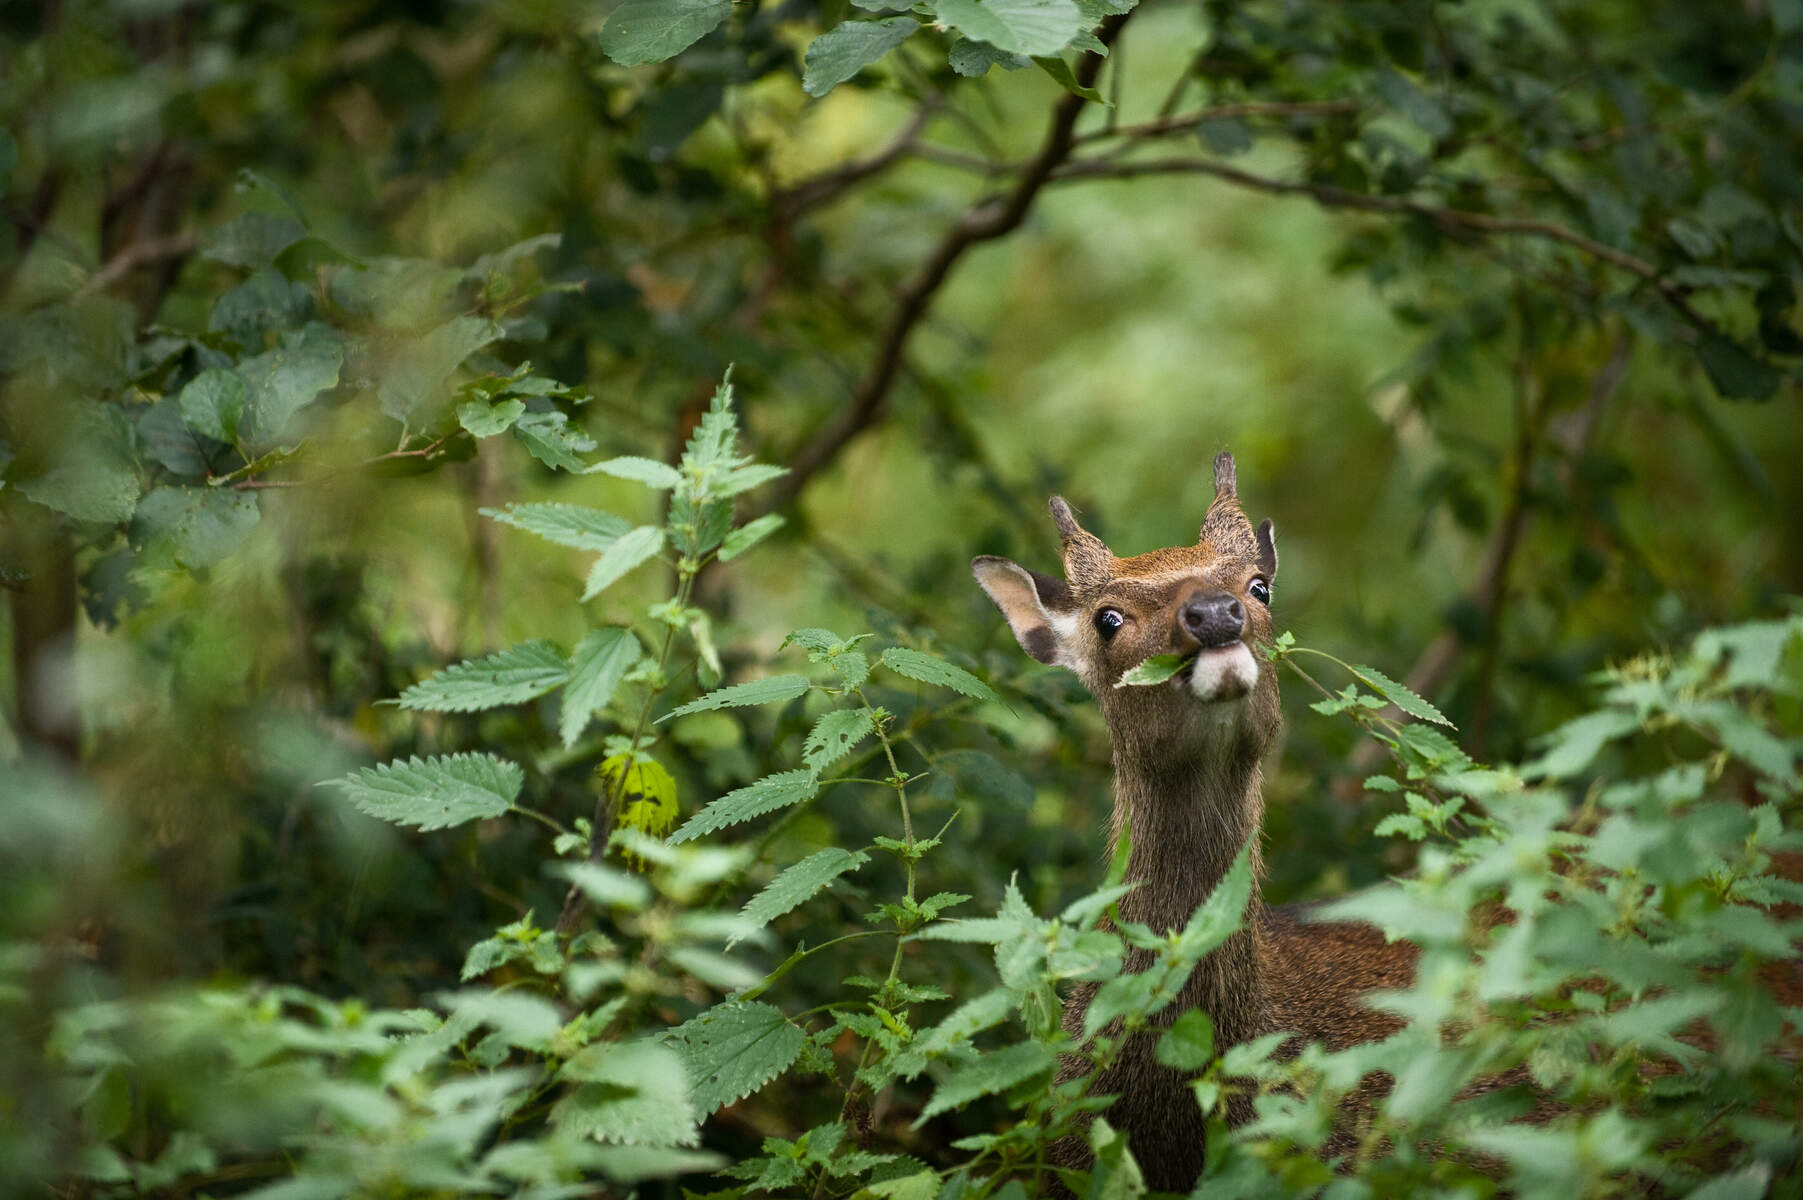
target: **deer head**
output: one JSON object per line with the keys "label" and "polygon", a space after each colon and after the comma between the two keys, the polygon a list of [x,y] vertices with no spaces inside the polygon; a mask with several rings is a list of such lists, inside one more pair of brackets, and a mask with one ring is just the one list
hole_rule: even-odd
{"label": "deer head", "polygon": [[[972,562],[973,575],[1004,615],[1022,648],[1036,660],[1073,669],[1099,702],[1115,741],[1117,761],[1155,758],[1166,770],[1196,759],[1260,757],[1274,736],[1280,720],[1275,672],[1254,650],[1254,642],[1272,639],[1271,586],[1278,566],[1272,525],[1268,520],[1254,528],[1239,506],[1233,458],[1224,451],[1214,462],[1216,495],[1201,523],[1197,544],[1120,558],[1080,525],[1062,497],[1049,502],[1063,541],[1064,580],[1028,570],[1005,558],[981,555]],[[1123,674],[1152,656],[1172,654],[1191,659],[1168,683],[1117,688]]]}

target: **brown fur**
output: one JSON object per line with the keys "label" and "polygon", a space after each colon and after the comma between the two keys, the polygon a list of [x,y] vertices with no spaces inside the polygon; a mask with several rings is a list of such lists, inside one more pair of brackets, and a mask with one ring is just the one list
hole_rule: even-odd
{"label": "brown fur", "polygon": [[[1179,680],[1147,687],[1115,688],[1122,674],[1152,655],[1195,651],[1197,643],[1179,618],[1182,605],[1199,594],[1227,592],[1244,606],[1243,642],[1251,647],[1274,636],[1270,613],[1247,589],[1257,577],[1270,581],[1278,565],[1270,523],[1255,530],[1240,508],[1232,458],[1224,454],[1215,460],[1216,496],[1202,522],[1197,543],[1121,559],[1079,525],[1062,498],[1050,504],[1064,547],[1064,585],[991,556],[974,560],[972,569],[1030,655],[1074,669],[1100,704],[1112,736],[1117,783],[1111,834],[1131,834],[1127,879],[1141,885],[1120,901],[1121,917],[1162,931],[1181,928],[1224,875],[1240,848],[1251,838],[1254,870],[1262,875],[1260,763],[1282,720],[1272,665],[1258,660],[1256,682],[1242,695],[1203,700]],[[1336,1049],[1386,1036],[1398,1022],[1363,1006],[1359,997],[1370,989],[1406,987],[1412,980],[1416,950],[1407,943],[1390,944],[1368,925],[1307,923],[1298,909],[1266,909],[1255,887],[1242,929],[1206,958],[1156,1023],[1166,1025],[1188,1008],[1200,1007],[1212,1017],[1221,1047],[1287,1029]],[[1097,1091],[1119,1095],[1108,1118],[1124,1132],[1151,1188],[1187,1192],[1203,1165],[1204,1121],[1184,1075],[1154,1061],[1154,1031],[1134,1038],[1098,1082]],[[1084,984],[1066,1000],[1064,1026],[1078,1037],[1096,985]],[[1118,610],[1126,621],[1111,638],[1103,638],[1093,619],[1103,607]],[[1067,1166],[1087,1158],[1085,1147],[1070,1145],[1056,1151]],[[1131,972],[1148,966],[1147,952],[1134,950],[1126,963]]]}

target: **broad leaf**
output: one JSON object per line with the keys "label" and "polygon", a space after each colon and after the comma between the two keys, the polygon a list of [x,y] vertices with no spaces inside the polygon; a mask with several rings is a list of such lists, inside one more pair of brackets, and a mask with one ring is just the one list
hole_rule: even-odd
{"label": "broad leaf", "polygon": [[845,755],[860,742],[874,731],[874,722],[868,708],[835,710],[821,717],[807,736],[803,749],[803,761],[816,775]]}
{"label": "broad leaf", "polygon": [[312,324],[300,331],[284,335],[279,346],[241,363],[239,369],[246,382],[248,397],[240,418],[240,430],[263,445],[280,440],[294,415],[327,389],[337,385],[344,351],[338,334],[322,325]]}
{"label": "broad leaf", "polygon": [[765,1003],[729,1001],[705,1012],[671,1031],[669,1039],[695,1083],[690,1097],[703,1116],[751,1094],[790,1067],[799,1055],[806,1039],[802,1030],[789,1022],[780,1011]]}
{"label": "broad leaf", "polygon": [[548,641],[535,640],[489,655],[457,663],[412,686],[399,696],[399,706],[418,711],[472,712],[527,701],[549,692],[568,677],[568,668],[560,651]]}
{"label": "broad leaf", "polygon": [[869,860],[864,851],[849,851],[839,847],[830,847],[813,854],[784,870],[744,906],[743,915],[760,927],[791,911],[811,898],[840,875],[856,870]]}
{"label": "broad leaf", "polygon": [[1011,53],[1032,56],[1053,55],[1064,49],[1082,28],[1082,15],[1073,0],[937,0],[936,9],[940,24],[957,30],[968,37]]}
{"label": "broad leaf", "polygon": [[961,694],[982,700],[999,701],[999,697],[985,684],[969,673],[934,656],[912,649],[893,647],[884,651],[880,660],[883,665],[903,676],[923,682],[948,688]]}
{"label": "broad leaf", "polygon": [[590,569],[582,597],[586,602],[655,556],[664,544],[664,531],[656,526],[639,526],[622,535],[603,552]]}
{"label": "broad leaf", "polygon": [[253,493],[224,489],[168,487],[147,494],[138,504],[131,525],[131,541],[146,565],[180,564],[191,569],[205,568],[225,558],[248,538],[260,519],[258,501]]}
{"label": "broad leaf", "polygon": [[453,318],[421,336],[407,340],[382,372],[378,393],[381,410],[397,420],[406,420],[423,406],[439,399],[450,376],[472,353],[500,337],[500,326],[485,318],[466,315]]}
{"label": "broad leaf", "polygon": [[845,21],[813,41],[806,51],[803,88],[811,96],[824,96],[836,86],[853,78],[864,68],[880,59],[920,28],[919,23],[908,16],[869,21]]}
{"label": "broad leaf", "polygon": [[630,521],[605,511],[573,504],[543,502],[515,504],[503,509],[483,508],[480,513],[492,519],[565,546],[585,550],[604,551],[632,528]]}
{"label": "broad leaf", "polygon": [[229,444],[236,440],[242,415],[248,402],[248,391],[244,378],[235,371],[213,368],[201,372],[183,388],[178,400],[182,418],[190,428],[204,435]]}
{"label": "broad leaf", "polygon": [[203,238],[200,252],[204,257],[233,266],[252,268],[266,266],[288,247],[307,235],[305,227],[292,217],[251,211],[214,230]]}
{"label": "broad leaf", "polygon": [[672,843],[686,842],[723,828],[811,799],[818,792],[818,781],[811,771],[794,770],[768,776],[717,799],[689,820],[669,838]]}
{"label": "broad leaf", "polygon": [[642,650],[637,638],[624,628],[609,627],[593,631],[577,646],[570,659],[568,681],[564,689],[559,731],[566,749],[574,745],[593,713],[605,707],[627,671],[640,658]]}
{"label": "broad leaf", "polygon": [[731,0],[628,0],[611,12],[600,34],[599,43],[603,52],[616,63],[629,67],[664,61],[675,56],[720,25],[731,11]]}
{"label": "broad leaf", "polygon": [[476,820],[498,817],[508,811],[523,785],[523,771],[518,765],[488,754],[463,754],[426,758],[414,757],[356,771],[326,783],[341,790],[360,811],[393,823],[428,830],[448,828]]}
{"label": "broad leaf", "polygon": [[811,685],[805,676],[791,674],[766,677],[716,690],[677,708],[659,718],[660,722],[695,712],[792,700],[806,693]]}
{"label": "broad leaf", "polygon": [[460,426],[474,437],[483,438],[494,436],[504,432],[512,426],[525,411],[525,402],[516,398],[510,398],[494,404],[481,400],[471,400],[458,405],[456,412]]}

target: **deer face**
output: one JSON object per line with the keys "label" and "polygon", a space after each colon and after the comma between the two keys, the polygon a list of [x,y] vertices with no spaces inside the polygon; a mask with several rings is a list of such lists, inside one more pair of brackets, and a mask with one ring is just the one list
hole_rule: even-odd
{"label": "deer face", "polygon": [[[1073,669],[1100,703],[1118,747],[1144,749],[1166,757],[1264,751],[1280,721],[1275,675],[1253,648],[1274,635],[1269,607],[1277,562],[1271,522],[1253,528],[1238,504],[1233,459],[1223,452],[1215,461],[1216,497],[1202,522],[1197,545],[1159,550],[1125,559],[1115,557],[1099,539],[1081,528],[1061,497],[1050,505],[1064,542],[1064,580],[1024,569],[1007,559],[983,555],[972,562],[973,575],[1006,617],[1021,646],[1035,659]],[[1123,675],[1152,656],[1180,654],[1186,663],[1167,683],[1117,688]]]}

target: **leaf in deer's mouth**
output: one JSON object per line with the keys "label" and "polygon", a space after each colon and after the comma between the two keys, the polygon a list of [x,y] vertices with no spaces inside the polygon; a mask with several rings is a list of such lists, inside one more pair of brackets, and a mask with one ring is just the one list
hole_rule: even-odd
{"label": "leaf in deer's mouth", "polygon": [[1195,654],[1167,654],[1151,656],[1124,674],[1114,687],[1147,686],[1165,682],[1175,675],[1194,659]]}

